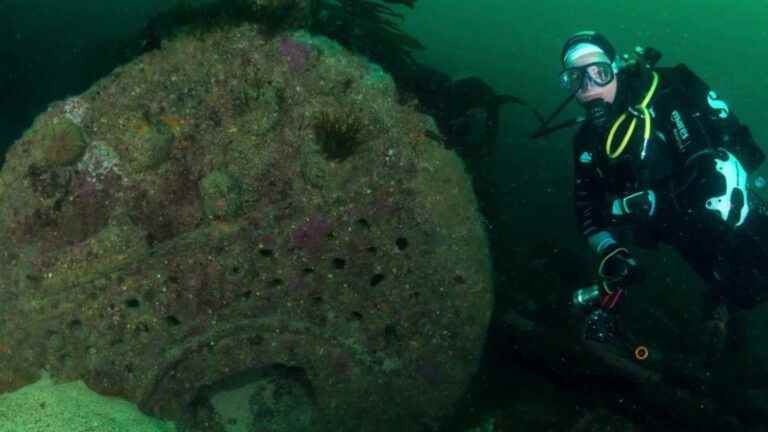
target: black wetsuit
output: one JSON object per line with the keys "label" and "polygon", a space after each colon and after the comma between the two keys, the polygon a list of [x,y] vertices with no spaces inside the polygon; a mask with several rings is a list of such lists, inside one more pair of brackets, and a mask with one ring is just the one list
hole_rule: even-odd
{"label": "black wetsuit", "polygon": [[[606,148],[608,132],[614,120],[629,107],[639,104],[651,87],[652,76],[649,70],[636,70],[618,74],[619,86],[606,127],[587,120],[574,137],[575,177],[575,209],[580,231],[587,238],[606,231],[621,243],[627,241],[651,248],[661,242],[672,245],[702,277],[733,303],[743,307],[750,307],[768,296],[768,218],[761,202],[746,189],[731,189],[732,193],[726,194],[726,176],[716,169],[716,164],[729,158],[729,151],[749,174],[762,163],[765,156],[753,139],[750,132],[708,86],[684,65],[656,69],[660,81],[648,106],[652,120],[651,139],[644,145],[642,119],[638,119],[636,130],[624,151],[616,158],[609,157]],[[654,191],[656,201],[652,216],[617,216],[613,200],[644,190]],[[728,215],[707,206],[712,199],[719,196],[729,198],[732,208]],[[632,117],[628,117],[616,132],[611,150],[617,149]],[[740,214],[748,208],[747,218],[740,220]]]}

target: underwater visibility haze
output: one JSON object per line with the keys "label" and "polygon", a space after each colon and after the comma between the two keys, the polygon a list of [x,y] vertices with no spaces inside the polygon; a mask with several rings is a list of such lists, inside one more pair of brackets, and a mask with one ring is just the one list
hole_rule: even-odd
{"label": "underwater visibility haze", "polygon": [[[137,0],[133,2],[0,0],[0,242],[0,432],[65,431],[285,432],[290,431],[565,431],[768,431],[768,360],[764,231],[766,169],[762,160],[768,133],[763,120],[768,94],[762,47],[768,45],[768,4],[747,1],[611,2],[484,0]],[[532,137],[536,130],[571,119],[576,124]],[[612,50],[637,64],[611,68]],[[576,97],[552,123],[546,118],[568,97]],[[635,46],[661,58],[636,54]]]}

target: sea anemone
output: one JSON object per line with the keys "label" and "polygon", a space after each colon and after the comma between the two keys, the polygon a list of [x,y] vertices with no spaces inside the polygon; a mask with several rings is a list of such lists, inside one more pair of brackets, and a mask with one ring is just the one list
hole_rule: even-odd
{"label": "sea anemone", "polygon": [[352,115],[343,115],[323,112],[319,117],[315,124],[315,133],[316,139],[327,160],[342,161],[353,155],[363,142],[363,131],[365,124],[358,116]]}

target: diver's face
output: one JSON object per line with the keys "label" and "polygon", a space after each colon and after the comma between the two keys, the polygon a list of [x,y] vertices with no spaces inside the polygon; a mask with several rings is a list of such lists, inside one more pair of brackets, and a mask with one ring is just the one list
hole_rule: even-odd
{"label": "diver's face", "polygon": [[[602,99],[608,103],[612,103],[615,99],[617,88],[617,82],[618,78],[616,76],[610,83],[602,87],[597,85],[589,79],[585,79],[582,86],[575,94],[576,98],[582,105],[596,99]],[[598,53],[592,53],[576,58],[572,63],[573,68],[586,65],[604,59],[604,56]]]}

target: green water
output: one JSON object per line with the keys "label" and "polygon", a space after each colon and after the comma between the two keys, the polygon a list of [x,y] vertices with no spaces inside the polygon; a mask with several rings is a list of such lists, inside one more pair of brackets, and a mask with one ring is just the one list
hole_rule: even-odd
{"label": "green water", "polygon": [[[768,103],[768,29],[768,3],[753,1],[659,1],[631,2],[609,1],[419,0],[414,11],[406,11],[405,29],[427,48],[415,57],[456,77],[479,76],[500,92],[518,96],[547,113],[565,96],[556,83],[563,40],[576,31],[593,28],[607,35],[620,53],[639,45],[655,47],[663,53],[662,66],[685,63],[727,101],[759,143],[768,142],[768,123],[763,119]],[[120,63],[130,59],[135,35],[149,16],[172,6],[172,1],[133,0],[129,2],[25,0],[0,0],[0,148],[7,148],[49,102],[81,92]],[[496,189],[492,198],[500,212],[491,222],[496,245],[504,256],[536,248],[567,249],[586,257],[586,247],[576,231],[571,208],[571,130],[558,132],[538,142],[527,138],[538,124],[529,110],[516,104],[504,107],[496,157],[485,166],[495,172]],[[458,407],[455,430],[476,425],[489,417],[520,418],[520,430],[543,430],[557,424],[535,419],[560,413],[565,422],[577,416],[583,398],[600,407],[603,395],[547,380],[544,374],[514,364],[502,365],[511,358],[495,351],[487,353],[488,369],[479,374],[473,393]],[[683,334],[694,325],[698,314],[680,299],[698,296],[704,286],[681,261],[665,251],[660,254],[640,254],[641,260],[652,268],[649,287],[637,295],[639,306],[629,313],[638,320],[653,321],[655,315],[641,308],[655,307],[667,311]],[[520,272],[510,270],[504,277],[513,285]],[[502,304],[508,297],[504,283],[497,288]],[[566,115],[578,115],[578,108],[572,107]]]}
{"label": "green water", "polygon": [[[685,0],[673,3],[661,1],[625,2],[599,0],[586,2],[556,1],[525,2],[498,0],[483,0],[468,2],[457,0],[425,1],[419,4],[406,22],[406,28],[419,38],[427,48],[419,57],[457,77],[476,75],[488,81],[501,92],[520,96],[546,111],[554,109],[564,96],[555,79],[560,69],[559,57],[563,42],[569,35],[587,28],[603,32],[613,43],[618,52],[627,52],[637,45],[656,47],[664,54],[660,66],[685,63],[731,104],[740,119],[749,125],[757,142],[768,142],[768,132],[764,118],[768,104],[768,61],[763,48],[768,45],[768,4],[746,0],[727,2]],[[544,216],[544,222],[532,225],[547,226],[561,220],[562,214],[552,215],[544,209],[564,206],[564,190],[570,189],[570,130],[555,134],[545,141],[531,141],[526,138],[536,127],[535,119],[523,108],[511,105],[504,110],[498,162],[499,170],[512,171],[538,192],[530,194],[531,204],[516,214],[526,221]],[[540,193],[550,189],[558,193]],[[527,228],[519,234],[531,233]]]}

